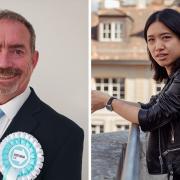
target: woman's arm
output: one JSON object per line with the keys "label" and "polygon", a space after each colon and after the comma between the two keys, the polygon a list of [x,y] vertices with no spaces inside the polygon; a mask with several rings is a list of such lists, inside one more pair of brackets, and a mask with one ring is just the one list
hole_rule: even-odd
{"label": "woman's arm", "polygon": [[[131,102],[124,101],[122,100],[114,99],[112,103],[113,111],[115,112],[129,121],[133,123],[139,124],[138,118],[138,114],[140,109],[140,104]],[[92,91],[92,112],[103,108],[107,105],[106,104],[110,97],[109,95],[103,92],[97,91]]]}

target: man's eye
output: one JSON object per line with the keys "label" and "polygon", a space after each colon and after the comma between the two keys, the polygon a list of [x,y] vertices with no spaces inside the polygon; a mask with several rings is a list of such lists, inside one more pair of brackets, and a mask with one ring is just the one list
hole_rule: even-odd
{"label": "man's eye", "polygon": [[22,55],[24,52],[22,50],[18,49],[17,49],[13,52],[18,55]]}

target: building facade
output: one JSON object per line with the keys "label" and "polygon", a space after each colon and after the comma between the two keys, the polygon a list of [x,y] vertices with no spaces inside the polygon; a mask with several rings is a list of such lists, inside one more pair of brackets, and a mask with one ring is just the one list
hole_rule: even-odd
{"label": "building facade", "polygon": [[[141,1],[129,1],[134,5],[126,3],[118,8],[104,8],[101,0],[101,8],[97,11],[92,13],[91,31],[92,47],[91,55],[92,59],[92,89],[94,89],[106,92],[115,97],[129,101],[136,102],[148,102],[149,98],[160,91],[163,85],[156,82],[152,79],[153,76],[147,54],[147,48],[143,36],[143,30],[147,17],[153,12],[168,7],[179,9],[179,7],[176,1],[169,1],[167,6],[167,1],[160,0],[158,1],[144,1],[143,7],[138,3]],[[102,109],[92,114],[92,133],[99,133],[116,131],[121,130],[128,130],[130,123],[115,113]]]}

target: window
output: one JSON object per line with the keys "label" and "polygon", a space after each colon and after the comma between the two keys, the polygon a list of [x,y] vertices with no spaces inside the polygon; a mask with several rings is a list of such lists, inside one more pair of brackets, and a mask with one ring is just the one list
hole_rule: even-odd
{"label": "window", "polygon": [[161,83],[157,82],[156,83],[156,94],[158,94],[163,88],[165,84],[162,82]]}
{"label": "window", "polygon": [[119,99],[125,99],[125,78],[95,78],[95,84],[96,90],[98,90],[103,91]]}
{"label": "window", "polygon": [[121,5],[125,6],[129,6],[136,5],[136,0],[122,0],[121,3]]}
{"label": "window", "polygon": [[[138,3],[141,3],[141,4],[148,4],[151,3],[152,0],[140,0],[140,1],[137,1],[137,0],[121,0],[120,2],[121,2],[121,6],[135,6],[135,5],[138,5]],[[167,1],[167,0],[164,0]],[[170,1],[168,0],[168,1]]]}
{"label": "window", "polygon": [[106,22],[104,23],[100,23],[100,41],[121,41],[123,36],[123,23],[121,22]]}
{"label": "window", "polygon": [[111,39],[111,24],[109,23],[104,23],[103,26],[103,39]]}
{"label": "window", "polygon": [[115,26],[115,32],[114,33],[115,39],[120,40],[122,35],[122,31],[123,27],[122,24],[118,23],[116,23]]}
{"label": "window", "polygon": [[94,134],[103,133],[104,131],[104,125],[92,125],[92,134]]}
{"label": "window", "polygon": [[129,125],[118,125],[120,124],[116,125],[116,127],[117,131],[128,130],[129,130]]}

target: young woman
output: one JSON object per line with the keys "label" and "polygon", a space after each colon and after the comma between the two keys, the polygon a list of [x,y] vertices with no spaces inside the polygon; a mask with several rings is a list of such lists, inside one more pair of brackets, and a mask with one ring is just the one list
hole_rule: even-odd
{"label": "young woman", "polygon": [[149,131],[150,133],[147,152],[147,163],[149,174],[163,174],[167,173],[169,177],[173,175],[173,180],[180,180],[180,13],[172,9],[163,9],[165,10],[158,11],[152,14],[148,19],[145,25],[144,32],[144,37],[147,44],[147,48],[152,67],[154,71],[154,79],[157,81],[167,80],[165,86],[159,94],[151,97],[150,102],[146,104],[129,102],[117,99],[99,91],[92,91],[92,112],[105,107],[110,110],[112,110],[133,123],[139,124],[139,125],[143,131]]}

